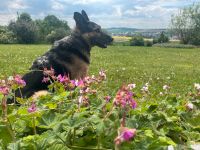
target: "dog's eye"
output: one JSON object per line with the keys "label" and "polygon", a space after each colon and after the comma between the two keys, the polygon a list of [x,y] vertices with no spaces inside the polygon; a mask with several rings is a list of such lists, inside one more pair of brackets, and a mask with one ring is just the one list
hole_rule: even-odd
{"label": "dog's eye", "polygon": [[100,29],[98,28],[94,31],[99,32],[100,32]]}

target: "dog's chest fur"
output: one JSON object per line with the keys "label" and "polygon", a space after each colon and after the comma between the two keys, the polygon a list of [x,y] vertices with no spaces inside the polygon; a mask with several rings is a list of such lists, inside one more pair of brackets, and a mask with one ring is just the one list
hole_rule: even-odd
{"label": "dog's chest fur", "polygon": [[81,59],[77,56],[73,54],[71,54],[72,61],[71,63],[67,63],[63,65],[67,68],[68,68],[69,72],[70,70],[71,76],[74,79],[81,79],[85,77],[87,75],[88,71],[88,67],[89,67],[88,63],[87,63]]}

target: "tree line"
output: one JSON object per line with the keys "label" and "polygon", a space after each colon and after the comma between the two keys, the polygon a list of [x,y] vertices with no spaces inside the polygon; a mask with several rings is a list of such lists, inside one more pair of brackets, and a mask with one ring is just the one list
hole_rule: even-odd
{"label": "tree line", "polygon": [[9,26],[0,26],[0,43],[6,44],[15,43],[27,44],[38,43],[52,43],[56,40],[58,40],[70,34],[70,28],[68,25],[67,21],[64,21],[59,19],[55,16],[53,15],[49,15],[42,19],[33,20],[30,15],[31,14],[25,13],[20,13],[22,14],[18,14],[16,21],[12,21],[7,25]]}

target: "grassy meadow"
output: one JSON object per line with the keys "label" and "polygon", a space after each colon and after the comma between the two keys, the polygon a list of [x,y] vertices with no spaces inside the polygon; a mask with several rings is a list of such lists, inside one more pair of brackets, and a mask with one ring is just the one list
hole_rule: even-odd
{"label": "grassy meadow", "polygon": [[[37,149],[46,149],[50,150],[59,149],[96,149],[112,150],[110,149],[123,150],[133,149],[140,150],[164,150],[170,145],[180,149],[190,149],[192,144],[199,144],[200,139],[199,100],[200,85],[196,84],[196,90],[194,87],[194,83],[200,83],[200,49],[196,48],[192,49],[149,47],[109,46],[107,49],[93,48],[91,55],[91,62],[89,74],[95,76],[87,78],[87,84],[83,84],[74,88],[69,91],[65,88],[70,86],[73,82],[66,82],[62,83],[58,78],[50,87],[55,87],[55,92],[36,99],[17,99],[22,104],[20,107],[13,105],[6,105],[7,91],[3,89],[7,89],[21,86],[19,79],[14,76],[13,80],[9,78],[11,80],[5,82],[7,87],[2,87],[1,90],[6,94],[0,96],[2,107],[0,107],[0,134],[0,149],[28,149],[32,150]],[[35,58],[49,49],[51,45],[0,45],[0,79],[15,74],[22,74],[26,72]],[[104,74],[98,75],[100,69],[106,70],[107,78],[105,81]],[[125,133],[131,135],[127,141],[125,138]],[[13,94],[11,89],[8,94]],[[134,84],[128,83],[136,83],[136,89]]]}
{"label": "grassy meadow", "polygon": [[[115,89],[117,90],[123,83],[136,83],[138,91],[146,82],[150,82],[150,88],[152,92],[159,92],[158,89],[162,90],[162,86],[166,84],[171,86],[171,90],[177,93],[185,93],[190,90],[195,82],[200,82],[200,48],[190,49],[160,48],[158,47],[141,47],[119,46],[111,46],[106,49],[102,49],[96,47],[92,49],[91,56],[90,74],[97,74],[100,69],[103,69],[107,71],[107,82],[108,92],[116,92]],[[31,65],[32,61],[38,56],[42,54],[46,51],[52,46],[48,45],[0,45],[0,78],[14,74],[22,74],[26,72]]]}

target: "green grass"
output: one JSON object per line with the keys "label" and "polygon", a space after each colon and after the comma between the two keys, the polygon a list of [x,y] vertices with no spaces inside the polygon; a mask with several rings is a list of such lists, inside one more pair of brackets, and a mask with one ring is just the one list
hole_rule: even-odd
{"label": "green grass", "polygon": [[[162,48],[156,47],[144,47],[116,46],[112,46],[107,48],[107,49],[93,48],[91,56],[90,74],[97,74],[99,69],[103,69],[107,71],[108,80],[107,81],[108,90],[108,93],[113,91],[114,92],[124,83],[128,83],[133,82],[137,84],[137,90],[140,90],[141,86],[147,82],[149,82],[151,86],[150,87],[151,91],[160,92],[158,89],[162,90],[162,85],[167,84],[171,86],[173,91],[177,93],[185,93],[190,90],[195,82],[200,82],[200,48],[190,49]],[[0,78],[11,75],[14,73],[18,73],[22,74],[28,71],[28,69],[31,65],[32,61],[38,56],[42,54],[50,48],[50,45],[0,45]]]}

